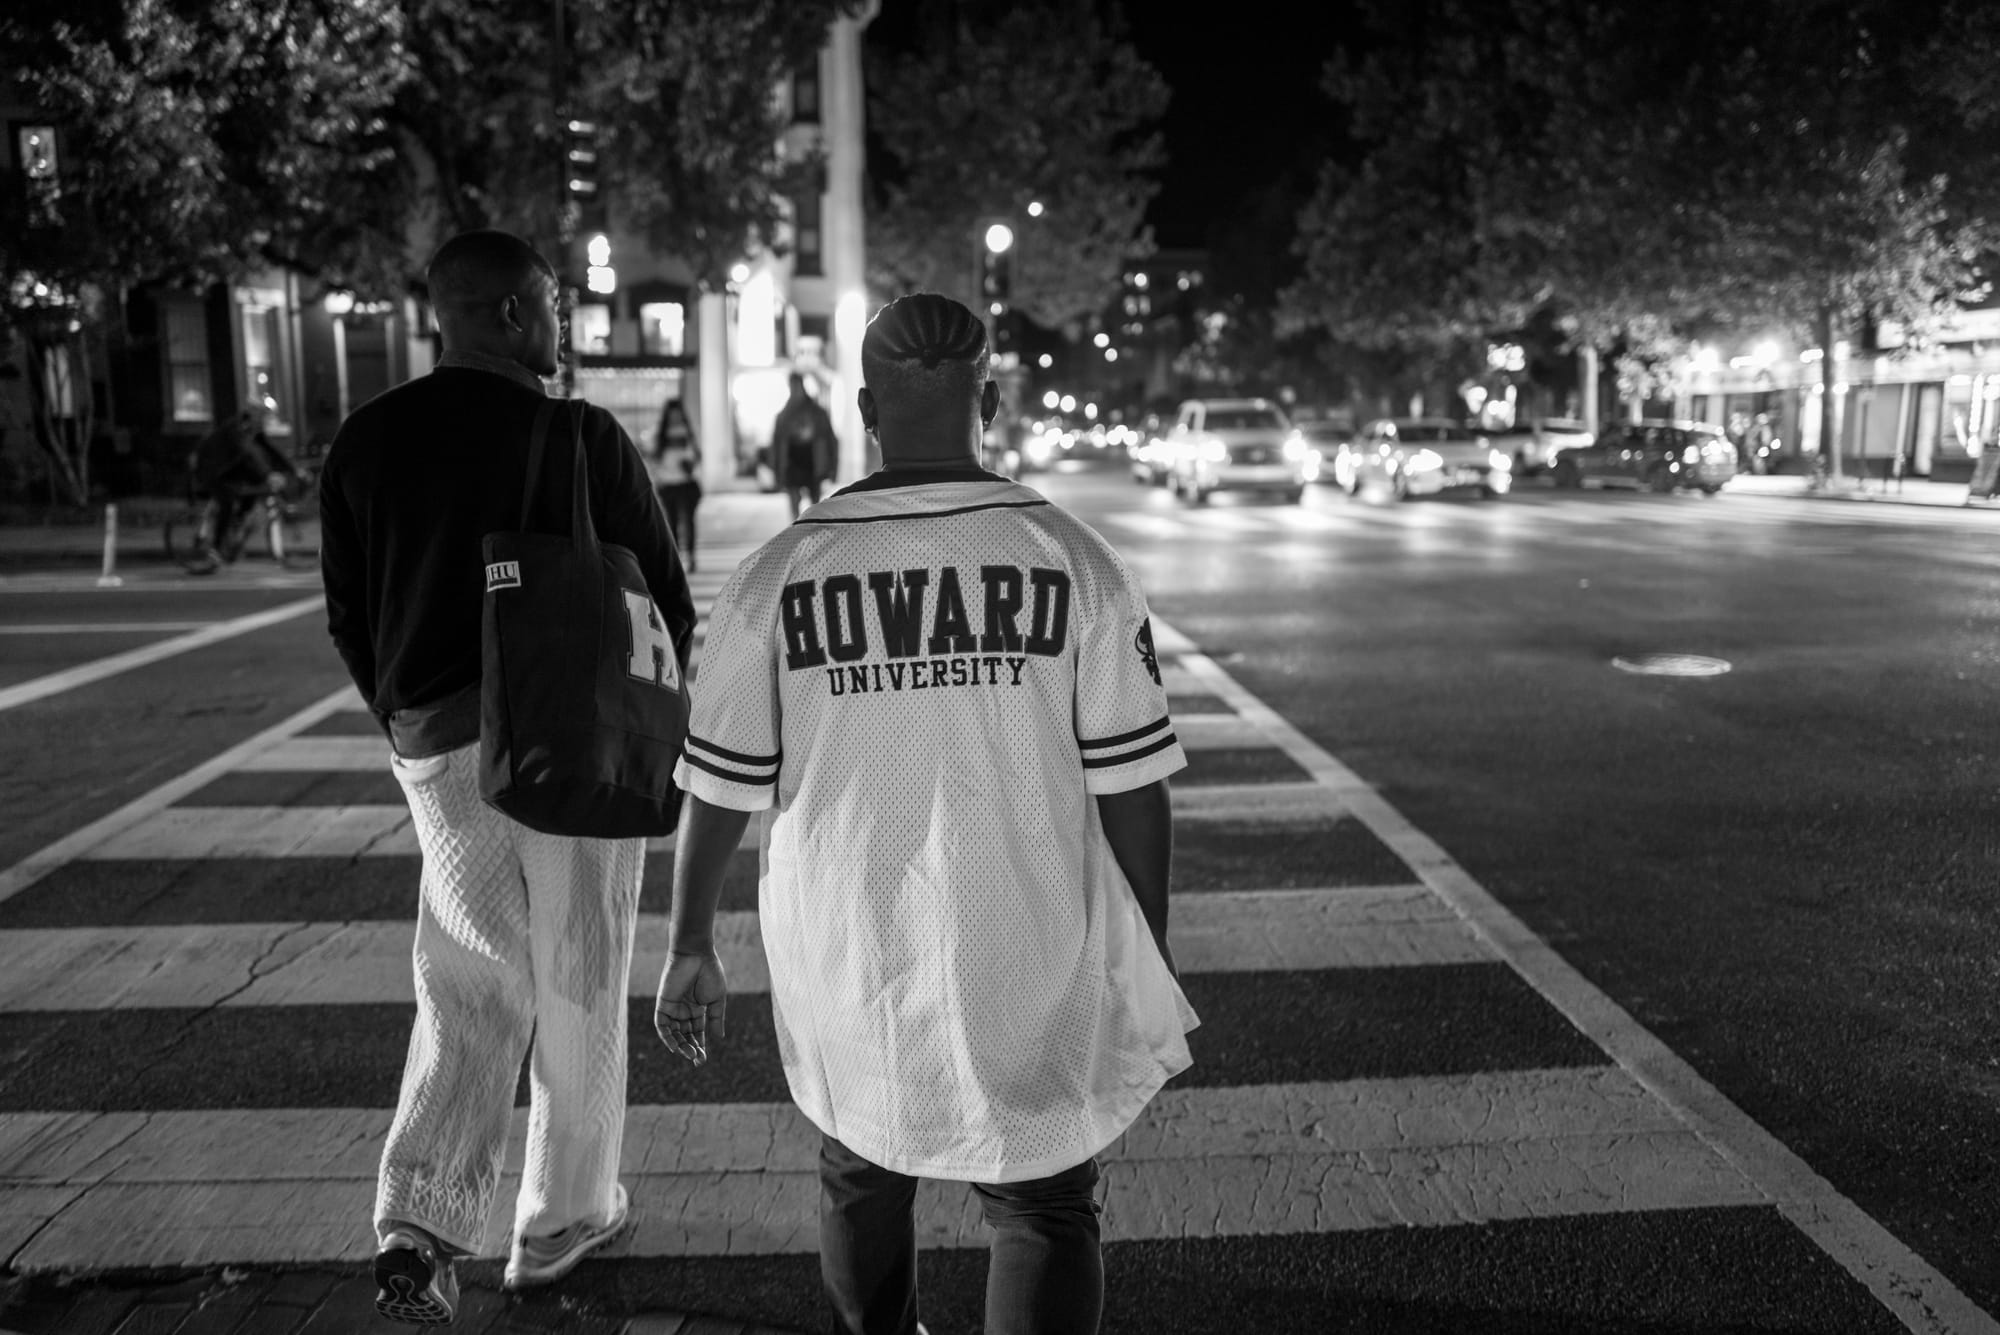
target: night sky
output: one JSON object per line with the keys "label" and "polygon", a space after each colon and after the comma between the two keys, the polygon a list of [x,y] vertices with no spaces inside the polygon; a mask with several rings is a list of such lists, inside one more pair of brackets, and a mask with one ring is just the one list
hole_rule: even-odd
{"label": "night sky", "polygon": [[[1246,213],[1246,199],[1300,165],[1308,178],[1311,162],[1339,142],[1332,104],[1319,91],[1324,62],[1346,34],[1350,5],[1344,0],[1325,0],[1308,8],[1290,0],[1244,0],[1196,5],[1186,0],[1126,0],[1122,7],[1129,39],[1170,85],[1172,99],[1161,127],[1169,159],[1148,216],[1160,245],[1198,247],[1210,244],[1215,230]],[[915,40],[918,0],[886,0],[870,29],[869,41],[895,47]]]}
{"label": "night sky", "polygon": [[1272,183],[1295,163],[1319,150],[1332,130],[1334,111],[1319,88],[1325,61],[1344,36],[1346,5],[1329,3],[1301,7],[1295,0],[1230,0],[1228,4],[1138,3],[1125,7],[1133,43],[1172,87],[1172,100],[1162,126],[1170,159],[1148,217],[1162,246],[1203,246],[1215,225],[1228,223],[1244,196]]}

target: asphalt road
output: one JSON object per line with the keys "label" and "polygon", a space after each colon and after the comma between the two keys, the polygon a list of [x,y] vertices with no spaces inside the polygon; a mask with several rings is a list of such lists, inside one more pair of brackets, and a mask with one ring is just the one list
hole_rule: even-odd
{"label": "asphalt road", "polygon": [[[1356,771],[1573,964],[1715,1086],[1990,1312],[2000,1310],[1995,947],[2000,930],[1999,717],[2000,527],[1995,516],[1776,500],[1527,491],[1510,499],[1370,506],[1318,489],[1298,508],[1222,498],[1198,512],[1100,469],[1028,478],[1104,532],[1141,574],[1156,612],[1287,720]],[[1853,1282],[1773,1210],[1699,1208],[1441,1228],[1116,1243],[1106,1330],[1318,1329],[1480,1331],[1895,1329]],[[324,697],[344,680],[314,611],[0,713],[0,869]],[[384,1007],[0,1015],[3,1109],[377,1106],[392,1096],[406,1012]],[[1503,972],[1472,966],[1345,977],[1337,999],[1315,973],[1210,974],[1189,987],[1205,1018],[1192,1087],[1569,1066],[1601,1059]],[[382,861],[338,867],[101,863],[55,876],[4,905],[4,928],[244,921],[249,899],[265,918],[405,919],[408,871]],[[23,575],[0,580],[0,633],[0,681],[6,687],[309,595],[309,579],[192,583],[160,575],[111,592]],[[809,1257],[587,1265],[599,1291],[806,1326],[815,1322]],[[1381,848],[1222,826],[1182,836],[1181,877],[1202,887],[1326,885],[1330,864],[1376,884]],[[634,1046],[634,1099],[779,1100],[751,1001],[737,1067],[711,1070],[715,1088],[668,1090],[645,1048]],[[241,773],[205,789],[200,804],[379,802],[379,775],[320,776],[293,793]],[[980,1257],[945,1251],[926,1263],[926,1318],[938,1335],[977,1324]],[[1613,659],[1658,652],[1715,656],[1731,671],[1699,679],[1632,675]],[[309,1053],[296,1074],[252,1093],[232,1085],[231,1063],[290,1049]],[[100,1079],[155,1035],[191,1055]],[[743,1306],[744,1293],[783,1293],[791,1307]]]}
{"label": "asphalt road", "polygon": [[[1098,521],[1140,570],[1153,605],[1280,712],[1363,775],[1551,944],[1739,1105],[1989,1309],[2000,1310],[2000,982],[2000,523],[1990,514],[1748,498],[1527,491],[1503,501],[1439,500],[1383,509],[1317,490],[1299,516],[1250,500],[1220,497],[1204,515],[1110,473],[1051,478],[1048,493]],[[1627,674],[1612,660],[1648,652],[1716,656],[1732,665],[1727,675],[1688,679]]]}

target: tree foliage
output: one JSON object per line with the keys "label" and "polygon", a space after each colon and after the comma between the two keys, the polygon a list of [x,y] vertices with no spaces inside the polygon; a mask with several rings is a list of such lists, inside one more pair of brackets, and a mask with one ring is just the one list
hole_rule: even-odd
{"label": "tree foliage", "polygon": [[[711,284],[740,256],[773,241],[799,169],[780,160],[780,81],[817,52],[834,17],[858,9],[858,0],[568,0],[560,54],[548,0],[106,0],[93,4],[17,0],[0,19],[0,63],[17,72],[18,97],[59,130],[60,175],[0,190],[0,322],[29,337],[30,360],[87,367],[97,319],[132,285],[156,280],[193,287],[274,265],[383,297],[403,294],[442,237],[471,226],[508,226],[551,248],[560,236],[563,120],[575,115],[603,129],[603,187],[622,219]],[[67,491],[79,501],[87,492],[88,428],[39,431]],[[52,400],[33,376],[46,429]]]}
{"label": "tree foliage", "polygon": [[[1019,238],[1012,278],[1012,303],[1042,326],[1059,327],[1098,311],[1118,294],[1124,260],[1149,254],[1153,246],[1142,216],[1158,185],[1149,176],[1164,161],[1159,138],[1149,128],[1166,109],[1165,83],[1091,6],[1071,0],[1000,4],[961,1],[927,6],[928,29],[920,50],[871,52],[868,77],[870,130],[883,152],[869,224],[869,259],[875,282],[886,291],[934,290],[971,301],[979,221],[994,216],[1010,219]],[[1026,213],[1032,200],[1046,206],[1040,218]]]}
{"label": "tree foliage", "polygon": [[1986,220],[2000,158],[1978,75],[2000,58],[2000,26],[1977,0],[1696,0],[1673,6],[1589,0],[1381,2],[1368,11],[1377,46],[1328,70],[1328,91],[1350,108],[1366,153],[1350,171],[1328,170],[1300,222],[1304,277],[1287,292],[1288,320],[1379,345],[1438,342],[1521,325],[1540,309],[1556,310],[1579,342],[1626,347],[1642,366],[1695,331],[1775,324],[1813,337],[1864,316],[1922,327],[1979,285],[1978,260],[1994,239]]}

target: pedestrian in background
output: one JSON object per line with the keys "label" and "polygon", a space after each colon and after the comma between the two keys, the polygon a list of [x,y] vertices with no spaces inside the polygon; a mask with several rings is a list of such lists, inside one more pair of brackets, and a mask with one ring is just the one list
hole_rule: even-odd
{"label": "pedestrian in background", "polygon": [[656,436],[651,475],[684,566],[691,573],[696,570],[696,512],[703,492],[698,480],[700,449],[681,399],[675,397],[665,403]]}
{"label": "pedestrian in background", "polygon": [[806,503],[819,504],[824,484],[835,476],[837,457],[837,440],[828,414],[807,391],[804,374],[793,372],[789,377],[789,398],[774,422],[771,447],[773,467],[778,486],[787,492],[793,519],[798,519]]}
{"label": "pedestrian in background", "polygon": [[[568,535],[576,460],[567,440],[544,452],[533,514],[522,515],[532,432],[557,363],[558,283],[550,264],[523,240],[500,231],[471,231],[445,242],[426,271],[444,349],[433,373],[387,391],[347,417],[332,446],[321,478],[322,559],[330,633],[359,691],[393,745],[392,768],[410,806],[423,861],[413,958],[417,1009],[396,1113],[382,1154],[374,1212],[378,1311],[396,1320],[428,1325],[451,1321],[459,1302],[454,1258],[480,1252],[497,1195],[523,1057],[530,1058],[528,1136],[505,1282],[510,1289],[556,1280],[625,1225],[628,1196],[617,1178],[626,1102],[626,992],[645,841],[573,838],[536,833],[485,804],[479,795],[484,534],[520,530]],[[589,513],[602,539],[633,551],[682,665],[693,637],[693,601],[642,458],[613,417],[584,404],[579,415],[558,414],[586,459]]]}
{"label": "pedestrian in background", "polygon": [[752,811],[775,806],[758,899],[777,1038],[792,1097],[821,1134],[821,1269],[835,1330],[843,1335],[910,1335],[918,1328],[914,1193],[920,1176],[972,1182],[993,1233],[984,1328],[990,1335],[1087,1335],[1098,1328],[1103,1288],[1095,1156],[1127,1129],[1166,1080],[1191,1064],[1184,1034],[1196,1021],[1177,983],[1166,939],[1171,819],[1166,777],[1186,764],[1169,718],[1142,593],[1130,570],[1095,532],[1033,491],[978,467],[982,430],[999,408],[982,323],[960,303],[926,293],[892,302],[871,322],[862,345],[861,417],[879,440],[885,467],[805,515],[741,565],[713,606],[691,732],[676,780],[686,789],[656,1027],[669,1048],[698,1065],[724,1033],[728,989],[713,937],[722,876]]}

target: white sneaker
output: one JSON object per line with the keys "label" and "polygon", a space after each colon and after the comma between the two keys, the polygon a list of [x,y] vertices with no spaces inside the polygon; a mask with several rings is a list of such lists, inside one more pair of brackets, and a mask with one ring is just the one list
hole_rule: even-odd
{"label": "white sneaker", "polygon": [[589,1252],[613,1240],[629,1223],[629,1199],[625,1188],[620,1183],[617,1187],[617,1205],[610,1221],[602,1226],[579,1222],[556,1234],[543,1237],[520,1236],[515,1239],[503,1277],[503,1287],[512,1290],[553,1283],[569,1273]]}

